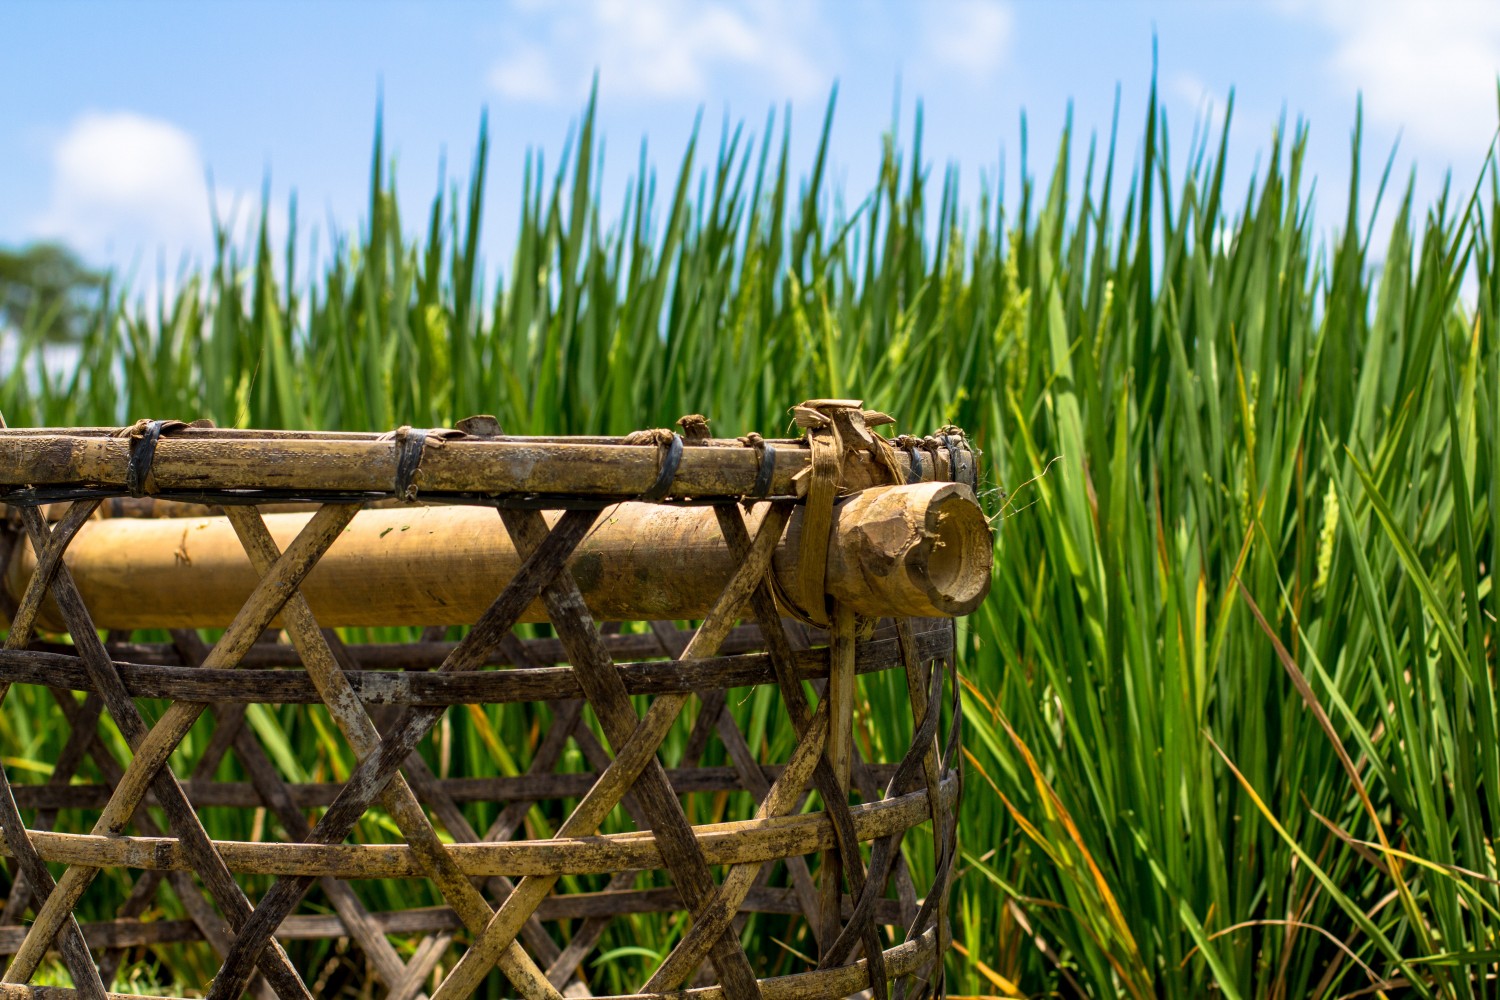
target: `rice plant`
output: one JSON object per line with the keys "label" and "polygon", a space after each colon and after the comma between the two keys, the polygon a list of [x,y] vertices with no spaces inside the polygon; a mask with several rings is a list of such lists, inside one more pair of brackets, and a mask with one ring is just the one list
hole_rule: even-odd
{"label": "rice plant", "polygon": [[[641,163],[622,205],[602,206],[592,106],[558,168],[528,154],[512,260],[491,270],[478,261],[488,137],[483,125],[467,190],[438,191],[419,226],[402,220],[377,126],[367,217],[300,273],[294,213],[286,249],[273,254],[265,218],[251,247],[221,236],[214,261],[155,303],[109,288],[72,369],[48,367],[43,323],[22,331],[0,404],[12,424],[119,424],[139,416],[212,417],[223,425],[376,429],[494,413],[509,433],[619,433],[706,412],[720,435],[785,429],[787,405],[815,396],[860,396],[916,429],[959,423],[984,451],[986,495],[998,532],[993,594],[962,635],[967,774],[949,986],[955,994],[1286,998],[1371,995],[1478,998],[1500,996],[1500,715],[1495,692],[1494,511],[1500,503],[1500,181],[1491,169],[1473,190],[1452,188],[1430,206],[1382,176],[1392,223],[1377,235],[1357,196],[1363,163],[1358,123],[1352,132],[1348,205],[1333,229],[1313,217],[1303,126],[1270,135],[1260,174],[1245,192],[1224,189],[1227,135],[1194,137],[1185,168],[1173,170],[1166,118],[1154,100],[1139,136],[1061,136],[1049,179],[1024,172],[1017,201],[960,192],[955,172],[929,175],[918,121],[909,145],[884,137],[878,185],[856,202],[828,186],[827,123],[813,164],[795,173],[782,124],[726,130],[714,149],[695,139],[669,184]],[[524,719],[500,711],[446,720],[448,752],[473,773],[496,773],[495,745],[527,747]],[[15,689],[0,714],[0,733],[18,781],[56,752],[55,736],[36,724],[42,695]],[[309,730],[284,756],[316,779],[342,767],[332,747]],[[639,956],[620,938],[599,986],[624,990]],[[861,721],[874,745],[904,746],[887,713],[870,710]],[[765,733],[768,703],[741,704],[747,733]],[[775,934],[753,921],[746,932],[758,954],[776,954]],[[191,981],[207,981],[204,957],[171,955]],[[668,942],[644,925],[628,944],[651,951]],[[1081,155],[1083,184],[1066,182]]]}

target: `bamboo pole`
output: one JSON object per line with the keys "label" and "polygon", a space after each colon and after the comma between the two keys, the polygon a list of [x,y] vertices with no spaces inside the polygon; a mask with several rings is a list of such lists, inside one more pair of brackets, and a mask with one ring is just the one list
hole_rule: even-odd
{"label": "bamboo pole", "polygon": [[[517,570],[520,561],[494,511],[479,507],[413,506],[361,511],[301,585],[321,626],[471,624]],[[969,487],[953,483],[920,483],[864,489],[839,505],[830,539],[825,585],[830,594],[862,615],[948,617],[972,612],[988,591],[991,551],[990,529]],[[82,526],[64,558],[98,628],[221,628],[233,618],[257,580],[227,518],[199,518],[97,520]],[[623,503],[607,510],[569,562],[593,616],[599,620],[701,619],[736,569],[710,508]],[[797,578],[801,511],[793,517],[774,558],[774,571],[787,585]],[[22,595],[36,563],[32,549],[21,544],[4,584],[10,595]],[[278,513],[264,518],[278,544],[285,547],[309,519],[307,513]],[[61,619],[49,598],[37,616],[41,628],[59,630]],[[540,602],[529,608],[523,620],[546,621]],[[767,504],[750,511],[752,529],[759,524]]]}
{"label": "bamboo pole", "polygon": [[[384,435],[245,432],[183,428],[157,441],[150,471],[150,491],[276,490],[387,493],[392,491],[402,445]],[[611,497],[636,497],[652,487],[658,475],[658,450],[654,445],[624,444],[617,439],[444,438],[433,435],[424,450],[415,484],[428,493],[547,494]],[[85,483],[123,490],[132,449],[130,438],[46,429],[0,432],[0,487]],[[753,493],[761,467],[757,451],[733,441],[711,440],[685,450],[673,481],[672,495],[691,497],[742,496]],[[794,495],[793,479],[809,465],[809,450],[799,442],[775,441],[769,494]],[[885,481],[867,454],[851,455],[843,471],[843,482],[852,489]],[[919,451],[914,458],[923,466],[912,478],[957,478],[938,468],[932,455]],[[908,472],[913,456],[903,450],[896,457],[898,468]],[[957,461],[973,463],[965,445],[958,445]]]}

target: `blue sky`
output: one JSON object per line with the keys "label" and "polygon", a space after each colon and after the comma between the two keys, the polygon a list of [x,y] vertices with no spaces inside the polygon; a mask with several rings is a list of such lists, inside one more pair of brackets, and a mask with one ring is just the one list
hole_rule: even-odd
{"label": "blue sky", "polygon": [[700,109],[711,141],[727,116],[759,136],[769,109],[792,108],[794,165],[805,171],[831,85],[840,85],[832,153],[833,177],[855,203],[872,182],[882,135],[898,113],[905,143],[918,99],[925,108],[924,160],[935,169],[957,164],[965,196],[976,197],[980,175],[996,176],[1002,162],[1012,191],[1018,168],[1021,114],[1028,115],[1032,170],[1046,175],[1070,101],[1079,135],[1106,134],[1119,87],[1123,161],[1136,156],[1156,39],[1161,90],[1179,152],[1197,122],[1217,122],[1231,86],[1236,94],[1230,185],[1243,190],[1280,117],[1308,119],[1322,228],[1339,224],[1347,191],[1348,141],[1358,95],[1363,93],[1371,171],[1400,137],[1397,174],[1417,170],[1419,198],[1433,198],[1448,170],[1463,188],[1473,184],[1497,124],[1495,81],[1500,64],[1500,4],[1350,0],[1116,2],[1093,0],[955,0],[929,3],[690,0],[577,0],[571,3],[219,2],[215,3],[10,0],[0,7],[0,244],[60,238],[97,263],[155,273],[158,260],[201,259],[210,245],[208,173],[220,209],[253,210],[268,176],[278,217],[295,189],[304,223],[354,228],[366,197],[376,95],[383,93],[388,148],[397,160],[404,211],[414,224],[429,204],[445,154],[450,178],[467,176],[481,110],[488,109],[492,139],[485,248],[490,269],[506,266],[525,152],[536,148],[553,164],[599,72],[599,122],[606,144],[606,216],[613,213],[647,137],[653,164],[669,179]]}

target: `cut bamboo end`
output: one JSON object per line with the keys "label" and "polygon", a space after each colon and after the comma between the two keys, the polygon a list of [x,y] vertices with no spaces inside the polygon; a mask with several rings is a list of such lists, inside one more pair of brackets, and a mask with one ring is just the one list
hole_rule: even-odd
{"label": "cut bamboo end", "polygon": [[[324,626],[459,625],[474,623],[520,567],[520,561],[495,511],[476,507],[413,506],[366,510],[357,515],[308,576],[300,589]],[[824,583],[828,594],[867,616],[950,617],[972,612],[988,591],[992,553],[990,530],[970,488],[960,483],[923,483],[865,489],[837,505]],[[257,579],[227,518],[213,517],[100,519],[81,528],[64,558],[98,628],[224,628],[243,605]],[[595,620],[678,620],[702,618],[737,569],[711,509],[624,502],[604,510],[592,532],[568,562]],[[801,510],[791,520],[773,559],[774,570],[786,586],[798,578]],[[288,545],[311,516],[305,513],[268,513],[264,519],[280,548]],[[29,546],[22,544],[4,583],[13,598],[21,596],[36,564]],[[60,631],[62,622],[49,597],[38,619],[42,628]],[[527,610],[523,621],[546,621],[540,601]],[[768,505],[750,511],[749,528],[757,531]]]}
{"label": "cut bamboo end", "polygon": [[[990,587],[993,542],[990,527],[970,487],[956,483],[925,483],[908,486],[875,487],[854,494],[839,505],[825,580],[827,593],[863,614],[873,599],[887,614],[926,617],[952,617],[968,614],[982,602]],[[794,579],[790,565],[777,565],[783,579]]]}

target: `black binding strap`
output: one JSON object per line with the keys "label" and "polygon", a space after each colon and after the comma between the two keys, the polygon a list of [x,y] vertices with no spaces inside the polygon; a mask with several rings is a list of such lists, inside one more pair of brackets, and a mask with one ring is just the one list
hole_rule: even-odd
{"label": "black binding strap", "polygon": [[[939,447],[941,442],[937,437],[928,436],[922,440],[922,447],[932,459],[933,471],[933,480],[937,481],[942,478]],[[952,465],[950,452],[949,462],[948,481],[952,480]]]}
{"label": "black binding strap", "polygon": [[130,443],[130,452],[126,472],[126,488],[130,496],[139,498],[146,496],[146,484],[151,474],[158,441],[162,432],[164,421],[150,419],[139,437],[132,437]]}
{"label": "black binding strap", "polygon": [[960,460],[960,450],[964,442],[962,438],[954,435],[944,435],[942,439],[948,450],[950,467],[950,478],[957,482],[972,486],[967,475],[967,465]]}
{"label": "black binding strap", "polygon": [[409,426],[404,426],[395,433],[398,450],[393,490],[397,498],[410,502],[416,499],[418,491],[415,481],[415,477],[419,469],[426,443],[427,433],[426,429],[414,429]]}
{"label": "black binding strap", "polygon": [[753,499],[762,499],[768,496],[772,485],[775,463],[775,449],[771,444],[763,441],[758,442],[759,462],[756,478],[750,492],[746,496]]}
{"label": "black binding strap", "polygon": [[650,489],[639,495],[638,499],[644,501],[659,501],[667,497],[674,481],[680,464],[684,448],[684,441],[681,435],[673,433],[671,441],[661,447],[658,477]]}
{"label": "black binding strap", "polygon": [[909,458],[908,485],[924,482],[924,473],[918,448],[914,443],[906,447]]}

